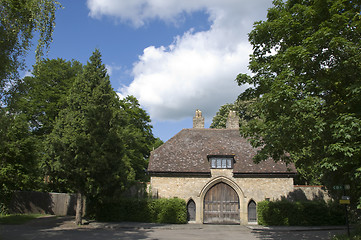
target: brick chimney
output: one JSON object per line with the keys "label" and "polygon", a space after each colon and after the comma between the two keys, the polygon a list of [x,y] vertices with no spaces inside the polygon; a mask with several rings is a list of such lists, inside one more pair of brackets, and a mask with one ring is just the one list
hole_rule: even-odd
{"label": "brick chimney", "polygon": [[239,118],[237,114],[236,115],[236,111],[232,110],[230,110],[227,120],[226,125],[226,129],[239,129]]}
{"label": "brick chimney", "polygon": [[197,109],[195,115],[195,117],[193,117],[193,128],[204,128],[204,117],[202,117],[202,113],[201,111]]}

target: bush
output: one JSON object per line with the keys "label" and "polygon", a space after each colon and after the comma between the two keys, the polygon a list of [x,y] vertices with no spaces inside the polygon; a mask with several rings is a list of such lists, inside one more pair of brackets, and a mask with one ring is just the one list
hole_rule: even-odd
{"label": "bush", "polygon": [[99,203],[90,202],[88,206],[88,215],[93,218],[100,221],[121,221],[144,222],[167,223],[186,223],[187,221],[186,204],[184,200],[176,198],[171,199],[125,199],[109,200]]}
{"label": "bush", "polygon": [[345,222],[344,211],[342,206],[331,203],[327,204],[322,201],[312,201],[296,202],[292,202],[285,200],[271,202],[265,201],[259,202],[257,206],[258,223],[261,225],[286,226],[303,226],[326,225],[343,225]]}

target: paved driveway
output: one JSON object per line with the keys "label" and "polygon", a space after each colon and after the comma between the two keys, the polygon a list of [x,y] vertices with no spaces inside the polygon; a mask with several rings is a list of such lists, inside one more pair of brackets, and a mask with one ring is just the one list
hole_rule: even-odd
{"label": "paved driveway", "polygon": [[222,225],[203,225],[197,224],[175,225],[154,224],[140,223],[100,223],[94,222],[80,227],[74,226],[74,218],[64,217],[56,218],[52,217],[36,219],[24,225],[0,225],[0,240],[14,240],[21,239],[28,240],[32,239],[41,240],[45,239],[54,240],[65,240],[69,239],[84,240],[114,240],[118,239],[127,240],[143,239],[154,240],[166,240],[170,239],[179,240],[183,239],[192,240],[198,240],[203,239],[210,240],[217,239],[257,240],[261,239],[268,240],[282,240],[325,239],[331,239],[334,234],[344,233],[346,230],[338,229],[333,229],[317,228],[311,229],[307,228],[264,228],[256,226]]}

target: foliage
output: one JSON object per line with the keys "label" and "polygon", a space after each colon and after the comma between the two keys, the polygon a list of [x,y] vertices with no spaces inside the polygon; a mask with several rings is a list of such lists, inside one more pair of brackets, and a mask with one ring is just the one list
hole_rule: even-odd
{"label": "foliage", "polygon": [[213,118],[211,123],[210,128],[215,128],[217,129],[226,128],[226,124],[229,113],[232,110],[236,111],[238,115],[240,118],[240,128],[244,125],[249,121],[257,117],[253,111],[252,112],[251,104],[255,101],[253,100],[244,101],[239,99],[234,102],[235,103],[222,105],[219,110]]}
{"label": "foliage", "polygon": [[341,206],[331,202],[327,204],[322,201],[312,201],[296,202],[292,202],[285,200],[271,202],[273,201],[263,201],[258,203],[257,206],[258,223],[262,225],[272,225],[295,226],[304,226],[327,225],[341,225],[345,223],[345,220],[343,208]]}
{"label": "foliage", "polygon": [[0,215],[0,224],[11,225],[18,225],[26,223],[33,219],[35,219],[43,215],[39,214],[11,214],[9,215]]}
{"label": "foliage", "polygon": [[53,129],[47,140],[48,141],[44,163],[47,167],[52,181],[56,181],[59,179],[65,179],[68,187],[74,191],[84,193],[98,194],[100,188],[104,191],[112,191],[116,184],[121,190],[131,173],[129,163],[123,161],[122,157],[124,153],[124,140],[120,138],[120,125],[122,121],[119,110],[119,102],[117,97],[110,85],[109,76],[107,75],[105,66],[102,64],[100,52],[96,50],[85,67],[83,73],[77,77],[67,99],[67,106],[60,112]]}
{"label": "foliage", "polygon": [[10,89],[11,96],[8,100],[8,107],[9,111],[25,114],[28,122],[30,123],[30,127],[35,136],[42,138],[51,132],[56,118],[61,110],[66,107],[66,100],[69,91],[74,82],[76,77],[82,73],[82,65],[77,61],[67,61],[59,58],[57,59],[46,59],[42,60],[33,66],[32,76],[25,77],[23,80]]}
{"label": "foliage", "polygon": [[184,200],[178,198],[166,199],[137,199],[121,198],[123,199],[107,200],[100,204],[94,205],[91,202],[88,206],[90,216],[91,216],[100,221],[123,221],[144,222],[167,223],[186,223],[187,219],[186,204]]}
{"label": "foliage", "polygon": [[52,35],[55,25],[55,15],[56,9],[61,6],[57,1],[53,0],[2,0],[0,3],[0,99],[2,99],[6,85],[10,79],[16,79],[18,75],[17,70],[24,66],[24,59],[23,58],[32,45],[32,40],[35,32],[39,34],[39,37],[36,52],[36,58],[38,62],[43,55],[44,48],[47,48],[52,40]]}
{"label": "foliage", "polygon": [[0,208],[0,213],[6,213],[8,204],[10,200],[12,192],[16,190],[26,190],[33,189],[37,187],[41,177],[37,170],[36,155],[35,150],[36,150],[34,138],[31,135],[29,131],[29,126],[22,114],[9,114],[4,108],[0,108],[0,119],[1,123],[0,132]]}
{"label": "foliage", "polygon": [[[96,50],[83,72],[83,67],[78,61],[66,61],[62,59],[45,59],[35,64],[32,77],[26,77],[10,89],[11,95],[8,99],[7,106],[1,109],[0,124],[1,143],[0,152],[2,167],[1,177],[2,177],[1,200],[2,206],[6,207],[5,203],[13,190],[36,190],[64,192],[75,192],[79,190],[76,186],[78,180],[83,180],[82,190],[90,197],[99,198],[103,196],[118,195],[135,181],[146,181],[148,177],[145,170],[147,165],[150,151],[159,141],[153,137],[149,116],[140,106],[136,98],[130,96],[124,99],[120,100],[112,89],[104,66],[101,62],[100,52]],[[21,185],[20,178],[30,179],[27,187]],[[10,172],[11,169],[24,169],[27,171]],[[47,184],[40,183],[45,178]],[[7,159],[2,157],[6,155]],[[37,177],[36,181],[33,175]]]}
{"label": "foliage", "polygon": [[125,148],[126,150],[124,158],[128,158],[135,175],[134,178],[139,181],[147,181],[146,169],[148,165],[148,160],[153,143],[157,140],[153,137],[152,128],[150,124],[151,121],[149,115],[147,115],[146,111],[141,108],[138,101],[134,96],[128,96],[120,101],[122,118],[124,128],[123,135],[126,140],[125,143]]}
{"label": "foliage", "polygon": [[240,99],[257,99],[253,106],[259,118],[251,120],[245,129],[245,136],[251,138],[252,146],[261,148],[254,160],[261,161],[271,157],[277,161],[294,162],[299,171],[308,182],[320,181],[331,189],[333,185],[351,184],[351,202],[354,207],[361,196],[361,123],[361,98],[358,97],[361,91],[361,40],[361,30],[360,1],[326,0],[315,1],[297,0],[282,1],[276,0],[273,7],[268,10],[267,20],[255,23],[253,31],[248,35],[253,48],[249,66],[254,75],[239,74],[237,80],[239,84],[249,84],[253,86],[240,95]]}
{"label": "foliage", "polygon": [[142,180],[146,178],[145,169],[150,150],[155,140],[152,134],[149,116],[140,107],[136,98],[129,96],[121,101],[111,87],[105,66],[102,62],[100,53],[97,49],[90,58],[82,73],[75,79],[66,102],[66,107],[61,111],[56,119],[52,132],[48,135],[45,146],[44,165],[50,178],[51,183],[60,187],[59,190],[69,190],[77,192],[79,196],[85,195],[100,202],[108,196],[118,196],[136,180]]}
{"label": "foliage", "polygon": [[[6,212],[7,204],[10,198],[12,191],[19,190],[35,190],[44,189],[45,185],[42,183],[45,175],[40,165],[40,160],[44,151],[43,141],[52,130],[56,118],[61,109],[65,108],[66,104],[65,100],[68,92],[75,78],[82,70],[82,66],[76,61],[71,62],[60,59],[52,60],[47,59],[35,64],[32,77],[26,77],[10,89],[11,97],[8,97],[7,106],[2,108],[0,118],[1,122],[0,127],[0,149],[1,169],[0,174],[1,190],[0,190],[2,210]],[[53,187],[47,190],[55,190]]]}
{"label": "foliage", "polygon": [[224,104],[226,105],[222,105],[214,117],[213,116],[212,122],[210,126],[210,128],[220,129],[222,128],[226,128],[226,124],[228,115],[231,109],[232,110],[236,110],[234,104]]}

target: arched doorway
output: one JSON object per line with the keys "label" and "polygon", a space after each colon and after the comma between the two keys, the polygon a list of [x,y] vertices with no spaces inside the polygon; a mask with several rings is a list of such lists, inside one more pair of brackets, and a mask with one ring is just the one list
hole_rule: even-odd
{"label": "arched doorway", "polygon": [[195,221],[196,219],[196,207],[195,202],[191,199],[190,199],[187,204],[187,220],[190,221]]}
{"label": "arched doorway", "polygon": [[240,213],[239,198],[235,190],[227,184],[221,182],[216,184],[208,190],[204,198],[203,221],[205,223],[230,224],[240,224]]}
{"label": "arched doorway", "polygon": [[251,200],[248,205],[248,222],[257,222],[257,218],[256,203],[252,200]]}

